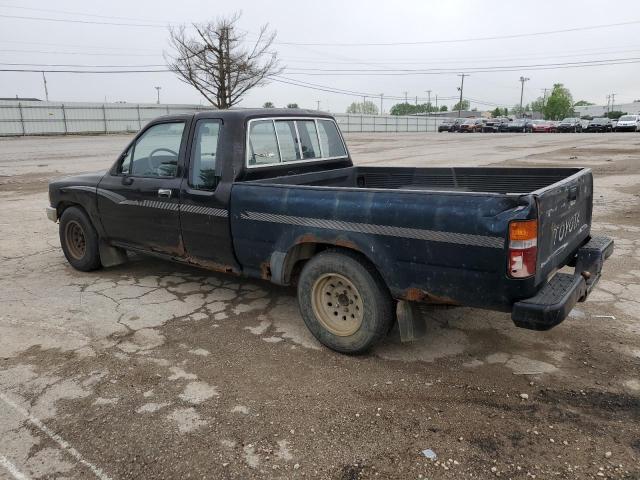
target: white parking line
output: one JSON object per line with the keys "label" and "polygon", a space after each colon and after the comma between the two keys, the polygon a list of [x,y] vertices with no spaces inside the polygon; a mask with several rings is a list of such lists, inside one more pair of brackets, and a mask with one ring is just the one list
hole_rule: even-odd
{"label": "white parking line", "polygon": [[[0,400],[4,401],[9,406],[22,415],[28,421],[60,446],[64,450],[68,452],[73,457],[81,464],[89,468],[98,479],[103,480],[111,480],[111,478],[103,472],[100,468],[85,460],[79,452],[60,436],[51,430],[37,418],[33,416],[25,409],[17,404],[7,397],[4,393],[0,393]],[[15,478],[27,478],[23,476]]]}
{"label": "white parking line", "polygon": [[0,454],[0,464],[17,480],[29,480],[29,478],[18,470],[16,466],[5,457]]}

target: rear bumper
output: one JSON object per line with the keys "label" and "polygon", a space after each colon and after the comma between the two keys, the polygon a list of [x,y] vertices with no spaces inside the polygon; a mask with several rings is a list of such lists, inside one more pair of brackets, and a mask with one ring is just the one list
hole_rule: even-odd
{"label": "rear bumper", "polygon": [[518,327],[535,330],[547,330],[559,324],[566,318],[577,302],[584,301],[600,279],[603,263],[613,252],[614,244],[612,239],[602,236],[594,236],[584,246],[577,250],[576,254],[574,274],[558,273],[533,297],[514,303],[511,318]]}

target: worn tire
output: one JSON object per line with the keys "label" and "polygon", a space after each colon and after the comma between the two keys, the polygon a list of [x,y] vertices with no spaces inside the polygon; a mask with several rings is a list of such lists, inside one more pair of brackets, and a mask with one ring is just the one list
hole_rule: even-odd
{"label": "worn tire", "polygon": [[99,240],[98,235],[89,218],[85,211],[78,207],[70,207],[65,209],[60,219],[59,233],[62,249],[67,260],[76,269],[82,271],[90,271],[95,270],[101,267],[99,251]]}
{"label": "worn tire", "polygon": [[[394,302],[384,282],[373,266],[362,256],[354,252],[337,250],[327,250],[315,256],[306,263],[301,273],[298,284],[298,297],[299,307],[305,324],[318,341],[332,350],[347,354],[359,354],[366,351],[387,334],[394,320]],[[354,286],[361,299],[362,311],[361,322],[354,333],[345,335],[335,335],[323,324],[314,311],[314,292],[323,278],[335,274],[344,277]]]}

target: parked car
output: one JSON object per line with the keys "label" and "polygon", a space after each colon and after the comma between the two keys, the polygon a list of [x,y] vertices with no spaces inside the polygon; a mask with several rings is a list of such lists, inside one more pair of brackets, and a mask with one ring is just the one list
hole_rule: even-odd
{"label": "parked car", "polygon": [[617,123],[615,126],[615,132],[632,131],[636,132],[640,131],[640,115],[624,115],[619,118]]}
{"label": "parked car", "polygon": [[586,132],[613,132],[613,126],[610,118],[605,117],[597,117],[592,119],[584,130]]}
{"label": "parked car", "polygon": [[464,133],[473,133],[482,132],[485,124],[485,119],[475,118],[477,119],[468,119],[461,123],[459,127],[459,132]]}
{"label": "parked car", "polygon": [[75,269],[87,272],[125,262],[129,250],[219,272],[265,279],[279,285],[297,284],[302,319],[319,342],[339,352],[362,353],[382,338],[397,319],[402,340],[411,340],[426,330],[414,302],[470,306],[509,312],[517,327],[546,331],[564,320],[577,302],[585,299],[599,280],[602,266],[614,249],[611,238],[591,235],[593,180],[590,168],[423,168],[354,166],[334,117],[317,111],[286,109],[241,109],[209,111],[160,117],[147,124],[126,147],[109,170],[51,181],[47,217],[58,224],[62,251]]}
{"label": "parked car", "polygon": [[510,119],[502,117],[487,119],[484,126],[483,131],[486,132],[493,133],[503,131],[503,128],[509,123]]}
{"label": "parked car", "polygon": [[459,127],[459,125],[465,120],[463,119],[456,119],[452,120],[444,120],[438,127],[438,131],[439,133],[444,132],[454,132],[458,131]]}
{"label": "parked car", "polygon": [[569,117],[564,119],[559,123],[557,127],[557,131],[563,133],[568,132],[572,132],[576,133],[582,131],[582,124],[580,118]]}
{"label": "parked car", "polygon": [[532,124],[529,120],[523,119],[517,119],[508,123],[504,131],[509,132],[521,132],[523,133],[532,131]]}
{"label": "parked car", "polygon": [[541,132],[542,133],[553,133],[557,132],[557,128],[555,123],[550,121],[538,120],[534,120],[532,123],[532,132],[537,133]]}

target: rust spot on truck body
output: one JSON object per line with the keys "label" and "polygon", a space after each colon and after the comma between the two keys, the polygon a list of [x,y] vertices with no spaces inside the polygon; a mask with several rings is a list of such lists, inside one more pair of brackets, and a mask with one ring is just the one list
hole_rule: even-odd
{"label": "rust spot on truck body", "polygon": [[240,272],[236,270],[233,266],[222,264],[215,262],[207,260],[185,256],[186,257],[176,258],[176,260],[192,265],[203,268],[207,270],[229,274],[240,275]]}
{"label": "rust spot on truck body", "polygon": [[358,251],[361,251],[357,244],[349,240],[342,238],[338,237],[329,239],[325,238],[319,238],[313,234],[310,233],[299,236],[295,243],[296,245],[306,243],[319,244],[327,244],[347,248]]}
{"label": "rust spot on truck body", "polygon": [[260,264],[261,278],[265,280],[270,280],[272,275],[271,274],[271,270],[270,263],[266,261]]}
{"label": "rust spot on truck body", "polygon": [[400,296],[401,299],[414,302],[419,302],[442,305],[457,305],[459,303],[448,297],[442,296],[438,296],[424,290],[417,288],[413,287],[404,291]]}

